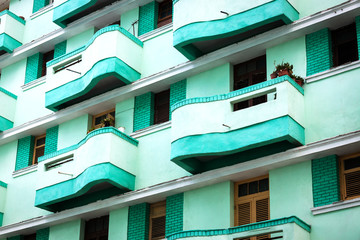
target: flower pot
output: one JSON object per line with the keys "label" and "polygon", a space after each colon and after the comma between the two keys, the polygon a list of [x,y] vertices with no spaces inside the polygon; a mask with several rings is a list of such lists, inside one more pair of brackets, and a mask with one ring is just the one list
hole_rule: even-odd
{"label": "flower pot", "polygon": [[280,77],[285,75],[289,75],[290,76],[292,72],[291,70],[287,69],[283,69],[279,71],[278,72],[278,76]]}
{"label": "flower pot", "polygon": [[272,72],[274,73],[270,74],[271,79],[273,79],[277,77],[277,73],[276,72]]}
{"label": "flower pot", "polygon": [[302,80],[296,79],[295,78],[295,82],[302,87],[304,83]]}

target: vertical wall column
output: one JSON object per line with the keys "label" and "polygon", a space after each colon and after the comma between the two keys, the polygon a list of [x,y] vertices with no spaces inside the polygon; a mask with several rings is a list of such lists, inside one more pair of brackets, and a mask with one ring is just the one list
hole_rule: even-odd
{"label": "vertical wall column", "polygon": [[139,14],[139,25],[138,34],[139,36],[146,33],[151,31],[157,28],[158,8],[158,1],[154,1],[152,2],[140,7]]}
{"label": "vertical wall column", "polygon": [[61,42],[55,45],[54,50],[54,59],[65,54],[66,52],[67,41],[62,41],[64,42]]}
{"label": "vertical wall column", "polygon": [[186,99],[186,79],[175,83],[170,86],[170,110],[169,117],[171,121],[171,106],[177,102],[182,100]]}
{"label": "vertical wall column", "polygon": [[33,136],[29,136],[18,140],[17,152],[16,161],[15,170],[19,170],[26,167],[30,165],[32,160],[34,147],[34,138]]}
{"label": "vertical wall column", "polygon": [[323,158],[317,159],[312,160],[312,177],[313,193],[314,207],[317,207],[330,204],[336,202],[340,200],[339,174],[338,160],[336,155],[332,155]]}
{"label": "vertical wall column", "polygon": [[147,240],[149,237],[149,217],[150,211],[149,204],[145,203],[144,203],[129,207],[128,224],[128,235],[127,239],[130,240]]}
{"label": "vertical wall column", "polygon": [[332,66],[332,55],[331,38],[331,34],[330,29],[326,28],[319,31],[306,35],[306,45],[307,67],[307,76],[311,75],[330,69]]}
{"label": "vertical wall column", "polygon": [[182,193],[175,195],[166,198],[166,236],[173,233],[178,232],[183,230],[183,211],[184,199],[184,195],[185,194]]}
{"label": "vertical wall column", "polygon": [[150,126],[153,125],[154,119],[154,95],[152,92],[148,92],[148,93],[135,97],[134,119],[134,124],[133,129],[134,133],[136,131]]}
{"label": "vertical wall column", "polygon": [[58,136],[58,132],[59,126],[55,126],[55,127],[50,128],[46,130],[45,148],[45,150],[44,154],[48,154],[54,152],[58,151],[57,150]]}
{"label": "vertical wall column", "polygon": [[26,84],[37,79],[41,76],[42,66],[43,56],[41,53],[37,53],[27,58],[26,72],[25,79],[25,84]]}

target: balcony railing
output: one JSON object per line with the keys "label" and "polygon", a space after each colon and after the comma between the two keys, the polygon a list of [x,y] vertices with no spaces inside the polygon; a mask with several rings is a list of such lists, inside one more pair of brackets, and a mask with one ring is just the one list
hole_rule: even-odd
{"label": "balcony railing", "polygon": [[[253,159],[305,144],[304,133],[304,108],[303,89],[288,76],[283,76],[226,94],[207,97],[186,99],[176,103],[172,107],[172,139],[171,160],[192,173],[200,172]],[[234,112],[234,104],[258,97],[267,94],[267,102]]]}
{"label": "balcony railing", "polygon": [[13,127],[13,123],[15,116],[15,115],[17,96],[4,89],[0,87],[0,101],[1,105],[0,114],[0,132],[4,131]]}
{"label": "balcony railing", "polygon": [[143,43],[124,29],[115,24],[104,28],[100,30],[90,39],[88,43],[78,49],[57,58],[47,63],[47,91],[45,95],[45,103],[47,108],[56,111],[105,92],[128,84],[140,78],[140,74]]}
{"label": "balcony railing", "polygon": [[299,14],[293,6],[286,0],[237,1],[224,1],[212,0],[208,1],[178,0],[174,2],[173,25],[174,23],[173,43],[174,47],[190,60],[192,60],[204,54],[208,53],[226,46],[280,26],[291,23],[299,18]]}
{"label": "balcony railing", "polygon": [[214,239],[221,240],[234,240],[247,239],[253,237],[266,235],[270,236],[266,239],[300,240],[310,240],[310,236],[311,226],[307,224],[295,216],[277,219],[254,223],[236,227],[225,229],[203,230],[193,230],[178,232],[167,236],[167,240],[175,240],[180,239],[193,240],[191,239],[202,240]]}
{"label": "balcony railing", "polygon": [[81,205],[85,204],[103,197],[109,197],[109,195],[120,194],[126,191],[134,190],[135,184],[135,162],[137,154],[137,147],[138,141],[112,127],[107,127],[92,131],[81,141],[77,144],[39,158],[38,169],[38,183],[35,204],[38,207],[52,211],[57,211],[73,207],[75,202]]}
{"label": "balcony railing", "polygon": [[0,55],[4,54],[5,53],[12,53],[14,49],[22,45],[25,25],[25,20],[24,20],[8,10],[7,10],[0,12]]}

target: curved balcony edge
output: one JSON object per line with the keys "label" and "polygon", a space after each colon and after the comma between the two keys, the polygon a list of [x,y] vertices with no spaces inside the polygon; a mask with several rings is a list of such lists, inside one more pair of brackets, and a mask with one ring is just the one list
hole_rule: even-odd
{"label": "curved balcony edge", "polygon": [[[119,80],[122,84],[126,85],[132,83],[140,78],[140,73],[135,70],[123,61],[116,57],[112,57],[103,59],[95,63],[90,70],[86,72],[83,76],[79,78],[60,86],[45,93],[45,106],[49,109],[55,111],[59,110],[61,104],[68,102],[84,95],[92,89],[103,79],[112,76]],[[104,92],[100,92],[96,94],[98,95]]]}
{"label": "curved balcony edge", "polygon": [[288,115],[227,132],[216,132],[198,135],[187,136],[176,140],[171,143],[171,155],[170,159],[175,163],[184,169],[194,174],[251,160],[257,158],[287,150],[294,147],[305,144],[305,131],[303,127]]}
{"label": "curved balcony edge", "polygon": [[[189,237],[204,237],[204,239],[211,236],[230,235],[241,233],[248,231],[257,230],[264,228],[268,228],[276,226],[294,223],[302,229],[309,233],[311,232],[311,226],[295,216],[286,217],[259,222],[249,224],[225,229],[200,230],[190,230],[178,232],[165,236],[169,240],[174,240]],[[232,237],[228,239],[233,239]],[[271,229],[268,230],[271,231]]]}
{"label": "curved balcony edge", "polygon": [[211,20],[213,21],[196,22],[183,26],[175,30],[173,34],[173,46],[186,57],[190,60],[194,60],[204,54],[205,54],[194,45],[192,44],[205,41],[235,36],[279,20],[286,24],[288,24],[298,19],[299,15],[298,11],[286,0],[274,0],[243,12],[238,13],[223,19]]}
{"label": "curved balcony edge", "polygon": [[7,130],[13,127],[13,122],[1,116],[0,117],[0,132]]}
{"label": "curved balcony edge", "polygon": [[77,144],[68,147],[45,155],[41,157],[39,157],[38,161],[41,162],[46,160],[60,155],[77,149],[84,144],[91,138],[100,134],[111,133],[112,133],[123,139],[131,144],[135,146],[138,146],[138,140],[135,139],[129,136],[124,133],[113,127],[106,127],[94,130],[87,134],[88,135]]}
{"label": "curved balcony edge", "polygon": [[[112,195],[120,194],[126,191],[134,190],[135,184],[135,176],[112,164],[107,162],[94,165],[86,169],[78,176],[72,179],[65,181],[40,189],[36,190],[35,206],[46,210],[55,211],[64,209],[67,200],[80,197],[90,190],[95,185],[107,182],[121,191],[112,191],[111,195],[107,192],[96,192],[90,197],[83,198],[77,203],[83,205],[97,200],[106,198]],[[59,203],[63,203],[63,205],[59,205]]]}
{"label": "curved balcony edge", "polygon": [[21,43],[12,37],[5,33],[1,33],[3,34],[0,34],[0,52],[3,51],[7,52],[8,53],[12,53],[14,49],[21,46],[23,44]]}

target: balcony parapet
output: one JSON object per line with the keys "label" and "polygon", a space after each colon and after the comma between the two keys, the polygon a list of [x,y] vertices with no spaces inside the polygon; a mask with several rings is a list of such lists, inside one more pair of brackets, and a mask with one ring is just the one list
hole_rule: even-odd
{"label": "balcony parapet", "polygon": [[179,0],[174,2],[174,14],[173,25],[174,23],[173,43],[174,47],[190,60],[193,60],[202,55],[216,50],[220,48],[245,39],[282,25],[291,23],[299,18],[299,14],[295,8],[286,0],[266,0],[246,2],[240,1],[219,1],[215,0],[205,1]]}
{"label": "balcony parapet", "polygon": [[217,240],[231,240],[241,238],[247,238],[260,235],[273,234],[285,240],[309,240],[310,236],[311,226],[295,216],[290,216],[292,217],[287,217],[260,222],[239,226],[226,229],[202,230],[195,230],[183,231],[168,235],[166,240],[186,239],[193,240],[205,240],[210,238],[208,237],[216,237]]}
{"label": "balcony parapet", "polygon": [[[74,202],[85,204],[92,200],[98,200],[97,196],[100,197],[109,197],[109,194],[120,194],[126,191],[134,190],[135,182],[135,162],[137,158],[137,149],[138,141],[118,130],[112,127],[105,127],[91,132],[82,140],[77,144],[39,158],[37,178],[43,180],[38,182],[35,206],[52,211],[57,211],[73,207]],[[100,192],[96,191],[100,185],[105,190]],[[94,191],[98,193],[96,196],[92,194]],[[88,193],[91,188],[93,190]],[[67,201],[76,199],[75,201]]]}
{"label": "balcony parapet", "polygon": [[[199,98],[186,99],[172,105],[172,139],[171,160],[191,173],[197,173],[242,162],[283,151],[296,146],[304,145],[305,141],[304,122],[305,124],[303,89],[288,76],[284,76],[226,94]],[[267,102],[233,112],[234,104],[264,95],[267,95]]]}
{"label": "balcony parapet", "polygon": [[0,115],[0,132],[4,131],[13,127],[13,123],[15,116],[16,104],[17,100],[17,96],[8,91],[3,88],[0,87],[0,100],[1,104]]}
{"label": "balcony parapet", "polygon": [[85,45],[71,52],[57,58],[47,63],[47,90],[45,96],[45,103],[46,107],[54,111],[61,109],[113,89],[132,83],[140,78],[142,50],[143,43],[124,29],[116,25],[112,25],[99,30]]}
{"label": "balcony parapet", "polygon": [[27,22],[21,18],[8,10],[3,10],[5,11],[0,12],[0,55],[6,53],[12,53],[14,49],[22,45],[25,23]]}

